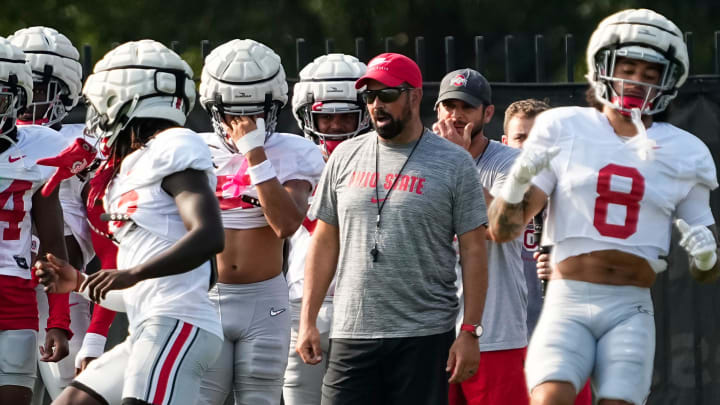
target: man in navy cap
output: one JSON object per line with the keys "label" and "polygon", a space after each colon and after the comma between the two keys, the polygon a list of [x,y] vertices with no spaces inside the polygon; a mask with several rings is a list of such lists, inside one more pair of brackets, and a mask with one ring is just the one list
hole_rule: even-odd
{"label": "man in navy cap", "polygon": [[[421,123],[422,76],[416,63],[401,54],[384,53],[369,62],[366,74],[354,84],[362,92],[375,132],[344,141],[331,155],[317,189],[310,213],[318,219],[306,259],[304,289],[297,349],[304,361],[313,364],[321,361],[320,335],[316,326],[317,314],[337,268],[328,369],[324,377],[321,404],[439,404],[447,402],[448,382],[460,382],[475,374],[479,360],[478,338],[487,281],[484,197],[473,162],[465,150],[431,133]],[[456,336],[454,321],[459,307],[454,266],[458,259],[452,241],[458,235],[465,290],[463,331]]]}
{"label": "man in navy cap", "polygon": [[[489,280],[483,319],[483,333],[479,340],[482,361],[476,374],[468,380],[450,387],[450,405],[481,404],[526,405],[529,401],[523,368],[527,344],[527,289],[522,258],[522,236],[505,243],[487,242]],[[465,148],[473,158],[487,201],[491,201],[505,181],[515,159],[520,152],[499,142],[489,140],[484,133],[484,127],[492,118],[494,111],[489,83],[478,71],[467,68],[448,73],[441,81],[439,95],[435,104],[438,120],[432,127],[437,134]],[[458,288],[460,297],[470,292],[466,289]],[[464,273],[465,269],[460,263],[456,268],[459,274]]]}

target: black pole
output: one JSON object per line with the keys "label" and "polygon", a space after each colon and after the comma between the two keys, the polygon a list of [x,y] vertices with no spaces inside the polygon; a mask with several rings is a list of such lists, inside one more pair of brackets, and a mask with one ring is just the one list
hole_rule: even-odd
{"label": "black pole", "polygon": [[513,35],[506,35],[504,38],[504,49],[505,71],[505,82],[513,82],[512,68],[511,51],[511,47],[513,40]]}
{"label": "black pole", "polygon": [[359,38],[355,38],[355,56],[361,61],[366,61],[367,59],[366,50],[365,39],[361,37],[357,37]]}
{"label": "black pole", "polygon": [[424,76],[426,75],[425,54],[425,44],[424,37],[420,36],[415,38],[415,61],[418,65],[420,69],[422,75]]}
{"label": "black pole", "polygon": [[484,36],[474,36],[474,46],[475,64],[475,68],[477,71],[482,73],[484,70],[485,57],[484,52]]}
{"label": "black pole", "polygon": [[454,36],[446,36],[444,39],[445,64],[445,74],[455,69],[455,55]]}
{"label": "black pole", "polygon": [[566,65],[566,72],[567,82],[574,82],[574,66],[575,62],[574,47],[574,38],[572,34],[565,34],[565,43]]}
{"label": "black pole", "polygon": [[534,46],[535,44],[535,81],[539,83],[543,82],[545,77],[545,59],[544,61],[545,54],[544,39],[543,35],[537,34],[539,35],[535,35]]}

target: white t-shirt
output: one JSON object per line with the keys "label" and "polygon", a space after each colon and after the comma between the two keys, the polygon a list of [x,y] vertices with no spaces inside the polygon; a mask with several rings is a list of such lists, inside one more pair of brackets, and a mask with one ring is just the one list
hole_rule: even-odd
{"label": "white t-shirt", "polygon": [[[119,242],[118,269],[127,269],[149,260],[170,247],[187,233],[172,196],[162,189],[162,180],[169,175],[188,169],[206,171],[211,189],[216,185],[210,153],[202,138],[189,129],[171,128],[158,134],[143,147],[127,156],[123,161],[119,172],[111,182],[104,200],[106,212],[128,214],[132,221],[110,223],[110,230]],[[223,334],[217,312],[208,297],[211,264],[207,263],[185,273],[145,280],[122,292],[131,332],[151,316],[163,316],[181,320],[205,330],[222,338]]]}
{"label": "white t-shirt", "polygon": [[29,125],[17,127],[17,142],[0,154],[0,275],[13,276],[27,279],[31,279],[31,221],[32,197],[54,172],[56,168],[35,164],[38,159],[56,156],[65,146],[63,138],[54,130],[42,126]]}
{"label": "white t-shirt", "polygon": [[556,263],[568,257],[597,250],[614,249],[624,251],[652,261],[668,253],[673,217],[683,218],[690,225],[712,225],[714,221],[709,205],[709,191],[718,186],[714,162],[707,147],[695,136],[668,123],[654,123],[647,130],[648,138],[655,142],[654,158],[643,160],[634,136],[629,141],[615,134],[605,115],[593,108],[563,107],[547,111],[537,117],[525,148],[558,146],[562,151],[551,161],[550,169],[541,172],[532,182],[550,196],[548,219],[543,233],[544,243],[555,245],[552,260]]}
{"label": "white t-shirt", "polygon": [[[240,186],[239,195],[234,198],[235,187],[222,190],[225,185],[232,182],[232,178],[239,173],[246,173],[248,164],[243,155],[229,151],[222,141],[215,133],[202,133],[201,135],[209,147],[211,152],[217,178],[216,194],[220,205],[224,227],[230,229],[251,229],[263,227],[268,225],[261,208],[241,200],[240,194],[258,199],[257,189],[251,183],[248,174],[242,175],[244,184]],[[278,180],[282,184],[290,180],[303,180],[309,182],[314,189],[319,179],[325,164],[321,153],[314,143],[298,135],[283,133],[275,133],[264,143],[264,149],[267,157],[276,171]]]}
{"label": "white t-shirt", "polygon": [[[480,351],[491,351],[515,349],[527,346],[527,286],[525,280],[523,262],[521,255],[522,247],[522,238],[517,238],[502,244],[487,240],[488,273],[488,285],[482,321],[484,331],[479,340]],[[484,152],[476,161],[478,176],[483,187],[489,191],[491,195],[496,195],[506,180],[513,164],[520,151],[495,141],[490,141]],[[455,268],[458,274],[458,292],[461,310],[457,319],[457,328],[462,322],[464,313],[462,279],[462,270],[459,261]]]}

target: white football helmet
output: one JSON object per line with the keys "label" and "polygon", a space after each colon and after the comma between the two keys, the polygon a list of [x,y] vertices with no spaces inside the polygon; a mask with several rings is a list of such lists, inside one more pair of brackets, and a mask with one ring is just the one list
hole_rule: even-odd
{"label": "white football helmet", "polygon": [[[678,89],[686,80],[689,70],[689,62],[687,50],[682,33],[675,24],[663,16],[651,10],[643,9],[630,9],[613,14],[602,21],[592,35],[587,50],[588,80],[595,91],[596,98],[602,103],[627,114],[634,108],[638,108],[642,114],[655,114],[665,110],[671,101],[677,94]],[[622,57],[641,60],[658,64],[662,66],[659,85],[614,78],[616,57]],[[646,86],[645,99],[627,100],[623,93],[625,83]]]}
{"label": "white football helmet", "polygon": [[182,126],[194,104],[196,95],[192,69],[180,56],[159,42],[152,40],[142,40],[125,43],[108,52],[95,66],[93,72],[87,79],[82,91],[87,103],[86,132],[99,138],[103,138],[107,147],[111,147],[118,134],[135,118],[155,118],[168,120]]}
{"label": "white football helmet", "polygon": [[17,47],[4,38],[0,36],[0,135],[10,132],[15,128],[18,111],[29,106],[32,100],[32,88],[33,83],[31,70],[25,59],[25,54]]}
{"label": "white football helmet", "polygon": [[279,111],[287,102],[288,98],[287,94],[288,90],[285,73],[279,56],[266,45],[250,39],[236,39],[216,47],[206,58],[202,71],[199,91],[201,104],[209,114],[215,131],[231,151],[237,152],[235,145],[223,128],[222,124],[224,115],[253,115],[264,114],[266,133],[266,139],[274,132]]}
{"label": "white football helmet", "polygon": [[[29,109],[32,119],[26,124],[37,124],[50,126],[62,120],[73,107],[78,103],[82,84],[82,67],[79,61],[79,53],[67,37],[52,28],[38,26],[19,30],[9,37],[10,42],[22,49],[31,68],[33,76],[35,96]],[[45,90],[43,94],[39,94],[41,90]]]}
{"label": "white football helmet", "polygon": [[[299,82],[295,84],[292,102],[292,112],[300,128],[307,137],[322,144],[326,153],[329,152],[327,142],[338,142],[367,131],[370,127],[366,105],[361,99],[359,90],[355,89],[355,81],[365,74],[367,67],[354,56],[342,54],[327,54],[319,57],[302,69],[299,75]],[[315,118],[316,114],[338,114],[341,113],[357,113],[357,125],[354,131],[348,133],[338,134],[323,133],[318,129]]]}

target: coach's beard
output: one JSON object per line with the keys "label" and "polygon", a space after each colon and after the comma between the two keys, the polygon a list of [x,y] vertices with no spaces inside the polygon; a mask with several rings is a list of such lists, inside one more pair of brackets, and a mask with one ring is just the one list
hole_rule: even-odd
{"label": "coach's beard", "polygon": [[[389,140],[399,135],[404,129],[410,118],[410,112],[408,107],[407,111],[403,111],[403,116],[398,119],[396,119],[391,115],[381,110],[376,110],[374,119],[371,121],[378,135],[384,139]],[[384,121],[387,120],[387,122],[380,126],[377,123],[377,121]]]}

